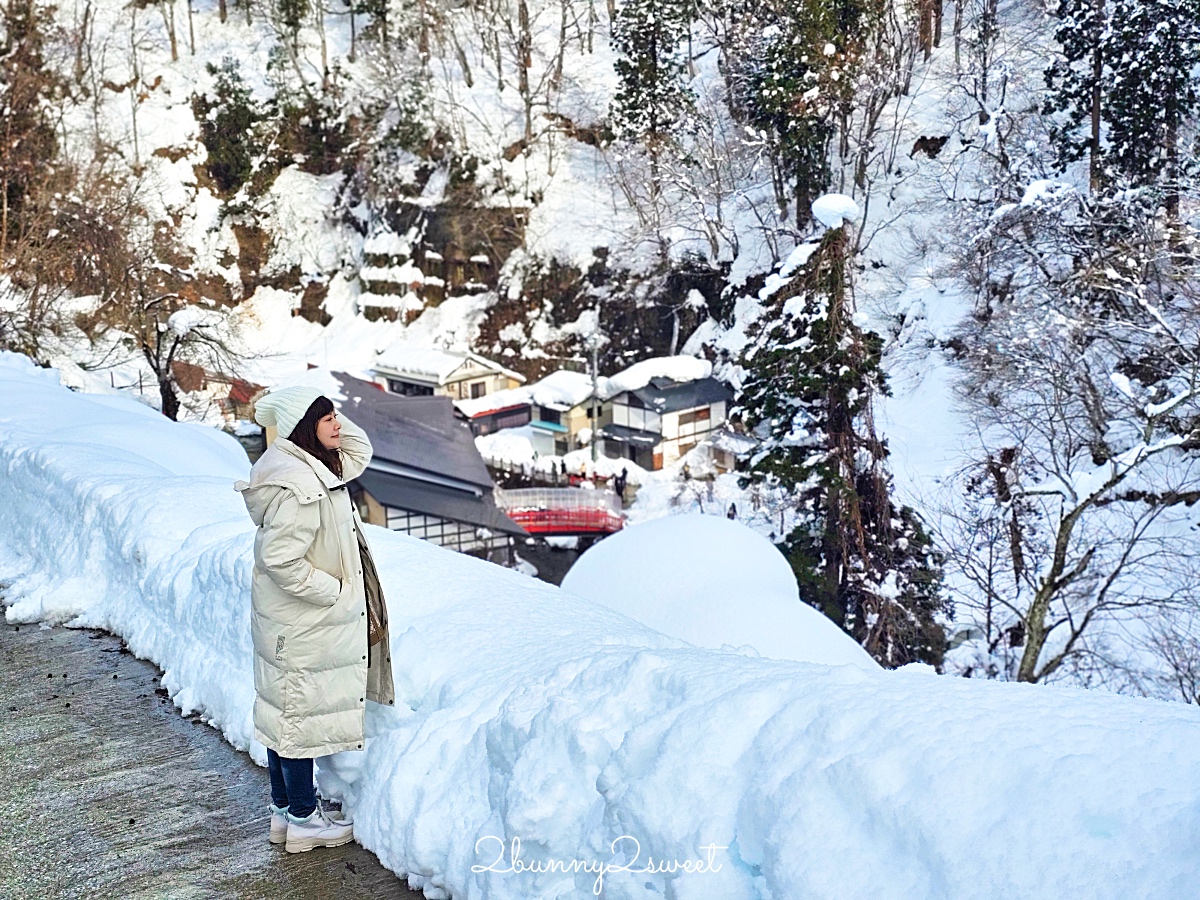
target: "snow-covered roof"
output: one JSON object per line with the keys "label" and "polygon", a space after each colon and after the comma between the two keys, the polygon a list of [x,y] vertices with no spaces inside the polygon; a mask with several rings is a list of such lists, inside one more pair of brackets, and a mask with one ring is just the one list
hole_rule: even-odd
{"label": "snow-covered roof", "polygon": [[728,386],[716,379],[710,377],[682,383],[663,378],[655,378],[645,387],[627,392],[631,405],[643,407],[661,413],[676,412],[728,401],[733,398],[733,392]]}
{"label": "snow-covered roof", "polygon": [[370,237],[363,243],[363,253],[395,256],[408,256],[412,253],[411,243],[406,238],[392,232],[381,232]]}
{"label": "snow-covered roof", "polygon": [[[559,370],[532,384],[487,395],[483,397],[456,401],[458,408],[471,418],[520,405],[535,404],[553,409],[565,410],[586,402],[593,394],[592,378],[587,373]],[[596,385],[598,396],[603,402],[625,392],[640,390],[651,385],[652,381],[665,379],[678,384],[702,381],[711,377],[712,363],[689,355],[648,359],[634,365],[611,377],[598,377]]]}
{"label": "snow-covered roof", "polygon": [[606,399],[627,391],[638,390],[645,387],[655,378],[664,378],[679,383],[683,383],[708,378],[712,373],[712,363],[690,355],[653,358],[640,362],[607,379],[602,379],[601,396]]}
{"label": "snow-covered roof", "polygon": [[492,412],[527,404],[533,404],[559,410],[565,410],[587,401],[592,393],[592,381],[590,376],[584,373],[562,370],[550,374],[538,382],[520,387],[496,392],[479,398],[457,400],[457,406],[463,413],[472,418]]}
{"label": "snow-covered roof", "polygon": [[520,382],[525,380],[523,376],[475,353],[449,351],[402,339],[378,355],[373,371],[384,375],[391,374],[404,375],[444,385],[466,362],[470,361],[489,371],[502,374]]}

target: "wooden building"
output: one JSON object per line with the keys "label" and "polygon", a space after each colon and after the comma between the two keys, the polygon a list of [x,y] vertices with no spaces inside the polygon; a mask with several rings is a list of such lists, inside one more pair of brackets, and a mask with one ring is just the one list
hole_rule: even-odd
{"label": "wooden building", "polygon": [[525,380],[523,376],[475,353],[457,353],[402,340],[381,354],[372,370],[375,380],[390,393],[406,396],[444,396],[456,400],[482,397],[523,384]]}
{"label": "wooden building", "polygon": [[598,430],[604,452],[609,458],[628,458],[643,468],[657,470],[672,464],[713,433],[726,421],[733,394],[729,387],[713,377],[684,382],[676,382],[666,378],[654,378],[643,388],[623,392],[611,398],[611,421]]}

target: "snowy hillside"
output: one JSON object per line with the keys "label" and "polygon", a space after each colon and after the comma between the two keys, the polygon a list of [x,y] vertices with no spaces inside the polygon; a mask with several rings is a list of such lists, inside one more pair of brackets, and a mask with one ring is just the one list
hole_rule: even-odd
{"label": "snowy hillside", "polygon": [[[1200,516],[1200,333],[1195,146],[1200,118],[1200,7],[1192,0],[836,3],[807,0],[470,0],[466,2],[302,0],[129,4],[108,0],[21,1],[0,12],[0,125],[10,137],[0,151],[0,345],[57,367],[72,388],[137,398],[173,418],[213,423],[244,417],[255,390],[302,379],[310,366],[362,374],[397,342],[478,352],[578,403],[593,350],[603,379],[651,358],[686,355],[737,391],[729,412],[747,443],[738,472],[688,481],[679,466],[636,475],[630,523],[682,512],[736,513],[788,556],[802,595],[888,667],[918,660],[967,677],[1098,686],[1135,695],[1200,701],[1200,575],[1194,563]],[[488,454],[526,462],[533,450],[514,429],[487,436]]]}
{"label": "snowy hillside", "polygon": [[[777,661],[689,647],[597,605],[521,575],[374,527],[371,536],[391,610],[398,706],[368,708],[366,751],[320,759],[320,783],[354,810],[358,839],[430,897],[499,898],[606,896],[628,898],[884,898],[1192,896],[1200,889],[1194,850],[1200,838],[1200,716],[1194,707],[1075,690],[975,682],[931,675],[915,666],[897,672]],[[253,529],[231,484],[248,466],[231,440],[199,427],[170,423],[131,400],[73,394],[19,356],[0,355],[0,422],[7,437],[0,449],[0,572],[8,622],[48,621],[110,629],[164,669],[164,683],[183,712],[194,711],[262,763],[264,749],[251,742],[252,681],[248,591]],[[556,860],[577,869],[541,874],[522,868]]]}

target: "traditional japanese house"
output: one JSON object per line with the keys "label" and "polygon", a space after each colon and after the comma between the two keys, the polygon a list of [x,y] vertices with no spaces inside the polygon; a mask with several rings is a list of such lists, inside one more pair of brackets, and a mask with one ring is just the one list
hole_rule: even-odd
{"label": "traditional japanese house", "polygon": [[605,455],[611,458],[628,458],[643,468],[658,470],[675,462],[725,422],[733,393],[728,386],[711,377],[682,382],[656,376],[641,388],[623,392],[611,397],[611,422],[598,430]]}

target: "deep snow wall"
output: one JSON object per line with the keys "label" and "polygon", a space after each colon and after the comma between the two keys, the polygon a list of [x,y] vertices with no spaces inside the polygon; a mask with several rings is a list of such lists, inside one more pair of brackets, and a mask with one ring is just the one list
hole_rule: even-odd
{"label": "deep snow wall", "polygon": [[[1062,688],[968,681],[910,671],[882,672],[774,661],[686,646],[547,584],[374,527],[369,532],[390,603],[398,708],[369,708],[367,749],[320,760],[322,785],[354,809],[358,839],[432,898],[592,897],[596,874],[481,871],[519,837],[522,862],[584,860],[619,866],[603,875],[603,896],[620,898],[897,898],[1182,898],[1200,895],[1200,712],[1192,707]],[[0,575],[8,622],[44,620],[105,628],[124,637],[134,652],[157,663],[178,706],[199,711],[236,746],[263,757],[251,740],[252,685],[248,613],[253,529],[231,484],[249,467],[230,440],[201,428],[171,423],[129,401],[71,393],[20,357],[0,355]],[[705,859],[704,845],[716,846],[713,872],[636,872],[647,860]]]}

